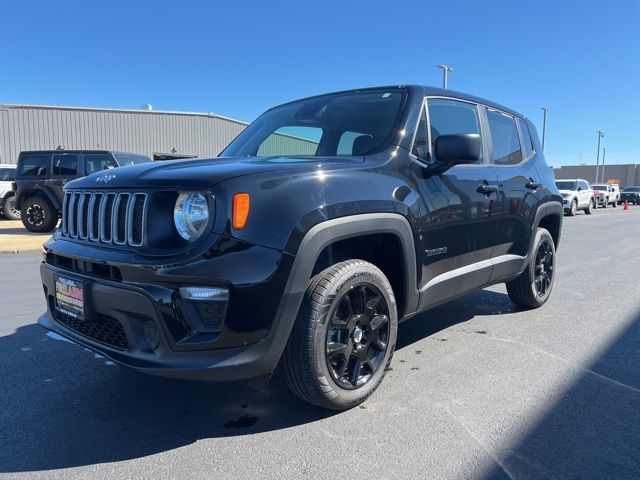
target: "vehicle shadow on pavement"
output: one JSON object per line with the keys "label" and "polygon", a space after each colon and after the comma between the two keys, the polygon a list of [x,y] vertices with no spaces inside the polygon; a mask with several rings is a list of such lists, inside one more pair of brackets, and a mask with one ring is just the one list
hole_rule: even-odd
{"label": "vehicle shadow on pavement", "polygon": [[[217,384],[183,381],[147,376],[114,364],[103,357],[46,331],[37,324],[20,327],[15,333],[0,338],[0,364],[2,368],[0,379],[0,472],[21,472],[67,468],[143,457],[188,445],[200,439],[250,434],[281,429],[316,421],[336,414],[309,405],[297,399],[277,376],[265,390],[254,390],[237,383]],[[481,291],[416,317],[400,326],[398,348],[404,348],[451,325],[467,321],[477,315],[505,313],[512,307],[505,294],[488,291]]]}
{"label": "vehicle shadow on pavement", "polygon": [[560,400],[547,406],[545,413],[501,454],[495,452],[500,465],[481,478],[488,480],[508,478],[555,479],[562,478],[585,479],[640,479],[640,315],[607,347],[591,365],[584,365],[573,386],[562,393]]}

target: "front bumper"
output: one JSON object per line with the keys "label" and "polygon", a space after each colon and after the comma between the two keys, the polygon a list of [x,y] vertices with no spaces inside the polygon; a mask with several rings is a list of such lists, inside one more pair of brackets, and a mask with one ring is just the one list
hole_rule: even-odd
{"label": "front bumper", "polygon": [[[269,333],[277,324],[274,319],[279,299],[277,281],[279,269],[288,262],[277,253],[279,260],[271,264],[263,259],[263,272],[248,253],[246,259],[253,267],[254,280],[261,275],[267,280],[244,286],[237,275],[228,275],[237,282],[226,284],[231,292],[229,305],[217,331],[201,332],[196,330],[181,304],[182,300],[178,294],[179,286],[201,284],[216,278],[217,267],[229,268],[220,257],[193,264],[153,271],[148,268],[120,265],[119,273],[123,278],[103,278],[96,275],[106,273],[88,260],[72,259],[71,264],[63,268],[56,264],[61,256],[49,250],[40,268],[42,281],[47,303],[47,312],[37,320],[40,325],[117,362],[145,373],[170,377],[211,381],[230,381],[252,379],[270,374],[276,368],[284,343],[275,341]],[[82,282],[84,289],[85,320],[77,320],[55,309],[55,281],[56,275]],[[271,304],[260,303],[260,289],[276,299]],[[186,276],[188,272],[194,274],[206,266],[209,277]],[[235,272],[244,271],[241,258],[234,257]],[[88,264],[93,265],[95,274],[86,274]],[[249,306],[246,298],[256,298]]]}

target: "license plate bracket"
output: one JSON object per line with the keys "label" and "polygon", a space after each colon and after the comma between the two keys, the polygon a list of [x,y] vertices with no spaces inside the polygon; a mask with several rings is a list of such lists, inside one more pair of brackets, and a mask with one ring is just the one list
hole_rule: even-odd
{"label": "license plate bracket", "polygon": [[85,320],[85,287],[82,281],[56,275],[54,276],[55,290],[55,306],[56,310],[79,320]]}

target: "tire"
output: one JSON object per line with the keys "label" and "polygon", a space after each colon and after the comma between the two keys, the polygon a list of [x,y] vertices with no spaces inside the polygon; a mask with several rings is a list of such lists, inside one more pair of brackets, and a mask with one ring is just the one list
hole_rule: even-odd
{"label": "tire", "polygon": [[608,201],[607,203],[606,199],[602,206],[602,208],[605,208],[605,210],[608,206]]}
{"label": "tire", "polygon": [[360,260],[348,260],[334,265],[324,270],[311,280],[283,356],[282,366],[286,383],[292,392],[305,401],[323,408],[333,410],[345,410],[363,403],[379,386],[391,361],[396,343],[398,322],[395,298],[390,283],[382,272],[373,264]]}
{"label": "tire", "polygon": [[20,220],[21,215],[19,210],[16,209],[15,204],[15,195],[11,195],[10,197],[6,198],[2,208],[3,212],[2,212],[5,217],[10,220]]}
{"label": "tire", "polygon": [[552,291],[555,275],[556,258],[554,241],[549,232],[543,228],[537,228],[532,254],[524,271],[514,280],[506,283],[507,291],[512,302],[519,306],[529,308],[538,308],[546,303]]}
{"label": "tire", "polygon": [[53,231],[58,221],[58,213],[47,199],[43,197],[38,196],[28,198],[23,202],[21,210],[21,220],[26,229],[35,233],[45,233]]}
{"label": "tire", "polygon": [[617,203],[615,200],[613,203],[612,201],[612,205],[615,209],[616,208],[618,204]]}
{"label": "tire", "polygon": [[567,213],[568,213],[569,216],[575,216],[577,209],[577,200],[573,199],[575,200],[572,200],[570,208]]}
{"label": "tire", "polygon": [[584,211],[586,212],[584,213],[588,215],[592,214],[592,211],[595,207],[595,203],[592,199],[592,201],[590,201],[588,206]]}

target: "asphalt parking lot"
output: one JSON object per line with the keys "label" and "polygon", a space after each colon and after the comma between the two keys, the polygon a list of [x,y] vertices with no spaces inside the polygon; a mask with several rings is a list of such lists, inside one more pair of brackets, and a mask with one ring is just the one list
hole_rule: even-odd
{"label": "asphalt parking lot", "polygon": [[400,326],[397,352],[383,385],[365,405],[343,413],[328,413],[298,401],[278,379],[267,390],[255,391],[236,384],[210,384],[183,382],[145,376],[124,368],[45,331],[33,322],[45,308],[38,273],[39,254],[0,254],[0,270],[4,279],[0,292],[0,478],[385,478],[466,478],[479,479],[640,478],[640,206],[629,210],[609,209],[565,219],[559,252],[556,282],[551,299],[541,310],[519,311],[510,302],[502,285],[483,290],[418,316]]}

